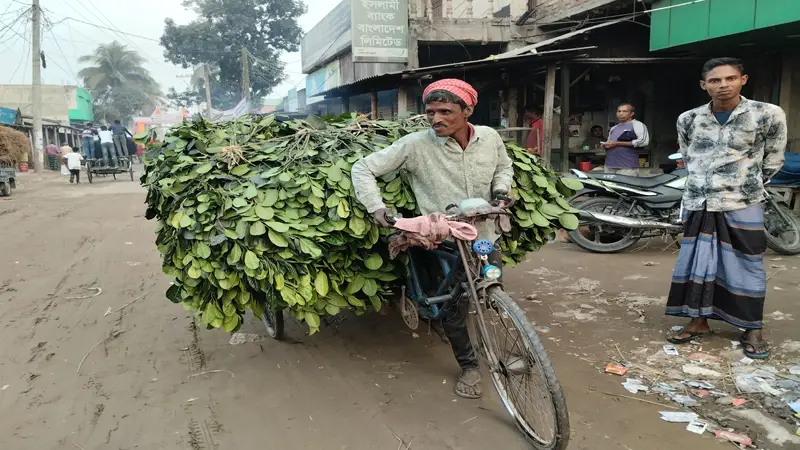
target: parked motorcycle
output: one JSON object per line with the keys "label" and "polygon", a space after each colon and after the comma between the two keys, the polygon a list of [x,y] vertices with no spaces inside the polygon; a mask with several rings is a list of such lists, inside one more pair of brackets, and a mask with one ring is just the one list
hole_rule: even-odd
{"label": "parked motorcycle", "polygon": [[[581,180],[585,188],[570,199],[571,205],[579,211],[580,226],[569,234],[571,241],[585,250],[596,253],[614,253],[626,250],[643,238],[668,236],[680,245],[679,238],[683,231],[682,216],[682,198],[689,172],[682,166],[681,155],[677,152],[669,158],[678,162],[678,168],[672,172],[650,177],[634,177],[605,173],[586,173],[573,169],[572,173]],[[778,253],[789,255],[800,254],[800,221],[789,208],[776,202],[767,190],[764,211],[768,246]]]}

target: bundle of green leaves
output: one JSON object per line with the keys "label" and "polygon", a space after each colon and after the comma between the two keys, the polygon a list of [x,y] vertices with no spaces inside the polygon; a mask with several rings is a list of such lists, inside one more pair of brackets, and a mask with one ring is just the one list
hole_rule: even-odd
{"label": "bundle of green leaves", "polygon": [[[162,255],[164,272],[175,279],[166,296],[198,314],[209,327],[237,331],[248,308],[260,317],[265,308],[289,310],[314,333],[319,330],[321,316],[334,315],[348,307],[361,314],[371,307],[378,311],[403,273],[401,261],[389,261],[386,243],[380,239],[382,233],[356,198],[349,175],[354,162],[385,147],[403,136],[428,127],[421,118],[393,121],[371,121],[361,116],[349,115],[335,118],[280,121],[273,116],[245,118],[219,123],[196,120],[173,128],[161,146],[148,151],[142,183],[147,189],[147,219],[158,218],[156,243]],[[512,220],[513,230],[503,237],[504,257],[509,264],[521,261],[555,235],[553,222],[572,230],[579,222],[564,198],[582,186],[574,179],[561,179],[521,148],[511,144],[508,151],[515,163],[515,185],[511,193],[517,200]],[[379,180],[385,203],[408,217],[415,215],[416,205],[412,191],[400,172]]]}

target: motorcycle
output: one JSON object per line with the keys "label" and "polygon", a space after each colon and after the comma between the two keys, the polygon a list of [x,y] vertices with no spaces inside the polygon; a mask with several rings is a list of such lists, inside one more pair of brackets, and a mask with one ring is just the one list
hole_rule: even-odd
{"label": "motorcycle", "polygon": [[[626,250],[644,238],[669,237],[680,247],[679,238],[683,231],[682,217],[683,211],[682,198],[689,172],[683,166],[680,152],[668,157],[677,162],[677,169],[669,173],[648,177],[635,177],[606,173],[585,173],[573,168],[572,172],[586,187],[570,199],[570,204],[579,212],[580,226],[569,234],[570,240],[583,249],[595,253],[616,253]],[[787,255],[800,254],[800,221],[787,206],[777,203],[768,189],[764,205],[765,225],[768,246],[776,252]],[[800,172],[797,179],[800,184]]]}

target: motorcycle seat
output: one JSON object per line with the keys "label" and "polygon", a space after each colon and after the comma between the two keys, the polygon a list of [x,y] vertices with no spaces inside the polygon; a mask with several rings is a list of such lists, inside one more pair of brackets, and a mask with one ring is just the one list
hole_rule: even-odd
{"label": "motorcycle seat", "polygon": [[587,175],[591,178],[606,181],[610,181],[635,187],[644,188],[652,188],[672,181],[678,178],[678,175],[672,174],[663,174],[647,177],[639,177],[620,175],[613,173],[588,173]]}

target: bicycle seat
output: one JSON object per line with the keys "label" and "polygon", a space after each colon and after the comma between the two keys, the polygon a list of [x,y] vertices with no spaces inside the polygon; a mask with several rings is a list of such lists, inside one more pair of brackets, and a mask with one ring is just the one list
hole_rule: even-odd
{"label": "bicycle seat", "polygon": [[631,186],[643,188],[652,188],[672,181],[678,178],[678,175],[672,174],[664,174],[648,177],[642,177],[628,176],[611,173],[587,173],[589,178],[605,181],[610,181]]}

